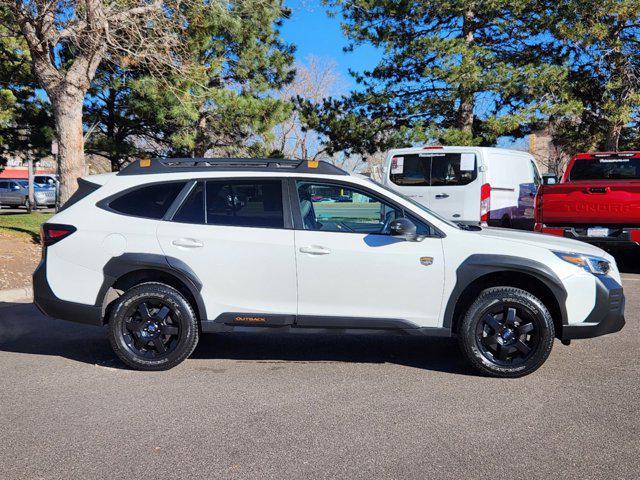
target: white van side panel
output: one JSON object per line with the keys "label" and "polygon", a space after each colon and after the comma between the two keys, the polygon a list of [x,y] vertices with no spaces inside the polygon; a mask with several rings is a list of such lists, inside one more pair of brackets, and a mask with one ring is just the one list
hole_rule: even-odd
{"label": "white van side panel", "polygon": [[531,195],[534,181],[530,164],[533,160],[532,156],[523,152],[517,152],[506,150],[492,149],[487,155],[486,159],[487,163],[486,181],[491,185],[491,208],[488,222],[492,225],[503,226],[515,226],[524,222],[532,215],[533,199]]}

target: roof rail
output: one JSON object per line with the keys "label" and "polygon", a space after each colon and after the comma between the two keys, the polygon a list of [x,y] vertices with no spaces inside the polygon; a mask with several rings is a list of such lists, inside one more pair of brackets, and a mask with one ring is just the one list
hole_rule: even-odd
{"label": "roof rail", "polygon": [[153,174],[177,172],[222,171],[289,171],[297,173],[343,175],[349,175],[345,171],[325,161],[309,161],[260,158],[256,159],[240,158],[156,158],[154,159],[142,159],[134,161],[119,171],[117,175],[132,175]]}

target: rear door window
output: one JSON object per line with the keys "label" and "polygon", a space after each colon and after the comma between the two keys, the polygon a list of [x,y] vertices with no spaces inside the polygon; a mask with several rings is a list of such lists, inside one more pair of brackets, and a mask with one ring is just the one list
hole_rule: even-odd
{"label": "rear door window", "polygon": [[390,173],[390,180],[398,186],[457,186],[466,185],[474,181],[477,177],[477,162],[475,154],[471,153],[426,153],[422,154],[397,155],[392,158]]}
{"label": "rear door window", "polygon": [[134,216],[155,219],[161,219],[165,214],[180,192],[186,184],[186,180],[179,182],[170,182],[154,184],[140,187],[126,193],[109,202],[109,208],[119,213]]}
{"label": "rear door window", "polygon": [[281,180],[237,180],[233,181],[207,181],[205,194],[206,216],[206,223],[212,225],[218,225],[269,228],[284,228],[284,222],[282,184]]}

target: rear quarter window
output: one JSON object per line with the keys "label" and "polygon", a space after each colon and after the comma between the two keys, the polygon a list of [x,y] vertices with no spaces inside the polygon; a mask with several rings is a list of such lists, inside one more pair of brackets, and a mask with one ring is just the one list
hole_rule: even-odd
{"label": "rear quarter window", "polygon": [[187,182],[183,181],[181,182],[171,182],[161,183],[138,187],[119,196],[108,203],[108,208],[116,212],[127,215],[153,219],[162,219]]}

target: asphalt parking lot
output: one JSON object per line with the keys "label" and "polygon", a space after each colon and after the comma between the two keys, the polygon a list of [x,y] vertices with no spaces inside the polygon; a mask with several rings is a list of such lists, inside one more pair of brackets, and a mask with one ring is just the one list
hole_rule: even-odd
{"label": "asphalt parking lot", "polygon": [[535,374],[515,381],[479,377],[465,365],[452,340],[393,337],[272,336],[232,334],[204,337],[192,358],[170,372],[149,373],[130,371],[115,359],[102,330],[44,318],[31,304],[0,305],[0,433],[0,477],[4,479],[203,478],[347,478],[351,479],[412,478],[515,478],[638,479],[640,475],[640,273],[626,273],[623,278],[627,296],[627,327],[615,335],[575,342],[568,348],[557,342],[548,362]]}

